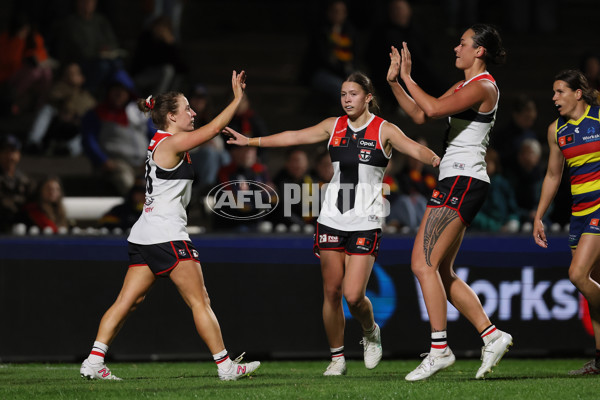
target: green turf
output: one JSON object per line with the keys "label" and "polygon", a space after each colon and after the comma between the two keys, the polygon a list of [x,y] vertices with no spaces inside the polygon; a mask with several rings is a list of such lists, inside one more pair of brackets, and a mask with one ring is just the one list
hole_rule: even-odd
{"label": "green turf", "polygon": [[110,368],[124,381],[88,381],[79,377],[79,364],[0,364],[0,399],[197,399],[410,399],[539,399],[592,399],[600,397],[600,376],[570,377],[566,375],[568,370],[580,367],[587,359],[505,359],[485,381],[474,380],[474,376],[479,364],[479,360],[458,360],[454,366],[425,381],[411,383],[404,381],[405,374],[418,365],[419,360],[383,361],[375,370],[366,370],[361,361],[348,361],[348,375],[340,377],[323,377],[322,373],[327,365],[326,361],[306,361],[264,362],[254,377],[232,382],[218,381],[215,365],[209,362],[195,363],[111,363]]}

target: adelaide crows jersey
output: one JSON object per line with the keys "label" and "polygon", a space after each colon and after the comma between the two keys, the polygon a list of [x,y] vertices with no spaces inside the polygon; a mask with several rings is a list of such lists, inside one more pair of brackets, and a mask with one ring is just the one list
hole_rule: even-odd
{"label": "adelaide crows jersey", "polygon": [[579,216],[590,214],[600,208],[600,125],[599,106],[588,106],[582,117],[577,120],[571,120],[567,121],[561,117],[557,120],[556,131],[556,141],[566,160],[569,170],[573,203],[572,208],[572,215]]}
{"label": "adelaide crows jersey", "polygon": [[179,240],[190,240],[186,229],[187,219],[186,209],[191,197],[191,189],[194,176],[194,172],[189,155],[187,151],[182,159],[174,168],[166,169],[157,165],[153,158],[153,153],[163,140],[173,134],[159,130],[151,140],[148,148],[146,164],[146,188],[145,203],[141,215],[131,230],[127,241],[138,244],[153,244]]}
{"label": "adelaide crows jersey", "polygon": [[353,128],[348,122],[348,116],[339,117],[335,123],[333,132],[329,139],[328,148],[332,161],[334,172],[333,176],[327,187],[323,204],[319,215],[318,222],[338,230],[349,231],[380,229],[387,213],[382,193],[382,180],[391,154],[385,154],[381,140],[381,130],[384,120],[373,114],[369,121],[363,127]]}

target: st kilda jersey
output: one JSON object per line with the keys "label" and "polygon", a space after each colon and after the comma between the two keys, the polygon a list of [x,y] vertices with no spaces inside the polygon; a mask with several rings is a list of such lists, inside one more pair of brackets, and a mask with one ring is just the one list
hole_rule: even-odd
{"label": "st kilda jersey", "polygon": [[557,120],[556,131],[556,142],[564,156],[569,169],[572,197],[572,215],[581,216],[589,214],[600,208],[600,106],[588,106],[583,116],[576,121],[572,120],[566,121],[562,116]]}
{"label": "st kilda jersey", "polygon": [[186,209],[191,197],[191,189],[194,176],[194,172],[188,152],[174,168],[169,169],[161,168],[153,159],[154,152],[164,139],[173,134],[159,130],[151,140],[148,149],[146,164],[146,186],[145,203],[141,215],[132,228],[128,238],[129,242],[139,244],[153,244],[179,240],[190,240],[186,229],[187,219]]}
{"label": "st kilda jersey", "polygon": [[381,228],[388,211],[384,205],[384,201],[382,193],[382,180],[391,154],[385,154],[381,140],[381,130],[384,120],[374,115],[363,127],[353,128],[348,122],[348,116],[339,117],[336,121],[333,132],[329,140],[328,147],[332,162],[334,171],[333,177],[327,187],[318,222],[335,229],[346,231],[353,231],[377,229]]}
{"label": "st kilda jersey", "polygon": [[[495,121],[499,98],[499,90],[495,106],[491,111],[483,113],[470,109],[448,117],[449,126],[446,136],[445,151],[439,166],[439,180],[454,176],[469,176],[490,183],[486,168],[485,156],[489,142],[489,135]],[[489,73],[484,72],[464,82],[457,87],[454,92],[458,91],[472,82],[480,80],[487,80],[494,84],[498,90],[495,80]]]}

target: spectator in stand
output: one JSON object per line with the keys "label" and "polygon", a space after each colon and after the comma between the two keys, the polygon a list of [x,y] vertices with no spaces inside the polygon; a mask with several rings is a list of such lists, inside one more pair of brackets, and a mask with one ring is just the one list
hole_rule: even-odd
{"label": "spectator in stand", "polygon": [[184,5],[188,0],[141,0],[143,12],[148,15],[147,20],[150,21],[154,20],[157,16],[165,16],[168,20],[172,28],[175,39],[179,42],[181,37],[181,21],[183,13]]}
{"label": "spectator in stand", "polygon": [[82,122],[82,141],[85,152],[92,162],[100,178],[105,179],[111,184],[119,195],[126,196],[129,191],[134,184],[136,177],[143,175],[147,152],[147,145],[154,131],[150,120],[138,109],[132,80],[122,69],[114,75],[108,85],[104,101],[84,115]]}
{"label": "spectator in stand", "polygon": [[[239,181],[238,184],[229,187],[232,191],[233,198],[236,198],[237,190],[247,190],[252,189],[248,181],[258,182],[272,187],[273,186],[266,166],[258,161],[256,147],[245,146],[247,147],[230,146],[230,154],[232,160],[230,164],[221,168],[218,174],[218,182],[222,184],[231,181]],[[225,218],[217,216],[214,221],[216,230],[233,230],[239,232],[247,232],[255,230],[260,219],[243,219],[256,214],[255,203],[250,204],[245,204],[245,208],[237,208],[233,207],[227,210],[228,214],[237,218],[235,219]],[[272,202],[271,198],[264,198],[263,203]]]}
{"label": "spectator in stand", "polygon": [[[217,176],[220,169],[231,162],[231,158],[222,137],[219,135],[193,149],[189,152],[195,172],[194,192],[204,194],[217,183]],[[195,84],[188,90],[187,97],[191,108],[197,114],[194,118],[194,126],[199,127],[204,126],[213,119],[212,102],[206,86],[199,84]]]}
{"label": "spectator in stand", "polygon": [[580,70],[584,75],[587,80],[590,87],[596,90],[600,90],[600,57],[598,54],[591,52],[585,52],[581,57],[580,66]]}
{"label": "spectator in stand", "polygon": [[8,29],[0,34],[0,84],[5,85],[3,97],[4,108],[8,107],[9,111],[14,115],[25,112],[35,111],[45,103],[46,96],[52,82],[52,66],[53,62],[49,57],[45,45],[44,39],[31,22],[27,14],[19,13],[12,17]]}
{"label": "spectator in stand", "polygon": [[169,91],[178,91],[183,90],[183,84],[189,72],[189,68],[181,54],[180,48],[176,41],[169,19],[165,16],[159,16],[152,21],[147,28],[142,31],[139,37],[134,51],[131,69],[131,74],[140,93],[165,93]]}
{"label": "spectator in stand", "polygon": [[131,189],[128,194],[124,199],[123,203],[116,205],[101,217],[99,221],[100,227],[107,228],[112,230],[119,229],[125,232],[133,226],[138,219],[143,209],[145,198],[146,185],[141,178],[136,183]]}
{"label": "spectator in stand", "polygon": [[[244,96],[240,105],[234,117],[228,126],[239,132],[244,132],[243,134],[249,137],[257,137],[266,136],[268,133],[264,121],[254,109],[246,93],[244,93]],[[258,155],[261,161],[266,162],[264,149],[258,149]]]}
{"label": "spectator in stand", "polygon": [[544,176],[544,171],[541,164],[542,150],[540,142],[536,139],[525,139],[522,143],[519,149],[516,166],[507,173],[507,177],[511,185],[515,192],[517,204],[520,210],[520,220],[524,230],[530,230],[531,225],[536,212]]}
{"label": "spectator in stand", "polygon": [[73,62],[64,66],[59,80],[53,84],[49,94],[48,103],[42,107],[36,116],[29,134],[27,147],[30,152],[37,153],[77,155],[81,153],[81,119],[85,113],[96,106],[96,101],[92,94],[84,88],[85,78],[78,63]]}
{"label": "spectator in stand", "polygon": [[334,0],[328,2],[324,21],[319,21],[319,25],[316,29],[311,26],[311,35],[302,70],[302,79],[316,91],[325,95],[332,101],[332,105],[336,105],[339,99],[342,83],[348,75],[357,69],[357,49],[358,33],[354,26],[348,18],[348,11],[346,3],[341,0]]}
{"label": "spectator in stand", "polygon": [[443,93],[448,85],[440,79],[436,73],[431,69],[430,50],[424,34],[419,28],[419,24],[414,20],[412,6],[408,0],[389,0],[386,21],[379,23],[370,38],[367,48],[367,60],[372,75],[377,77],[374,82],[378,94],[384,97],[383,104],[389,104],[389,108],[396,104],[394,95],[389,89],[386,77],[386,72],[389,66],[389,49],[393,46],[397,46],[406,41],[411,48],[411,54],[414,70],[415,80],[422,82],[424,90],[430,93],[439,94]]}
{"label": "spectator in stand", "polygon": [[37,187],[33,199],[23,207],[23,213],[24,219],[29,227],[36,226],[44,233],[66,233],[70,225],[63,202],[63,193],[62,186],[58,177],[54,176],[49,176],[42,180]]}
{"label": "spectator in stand", "polygon": [[[309,171],[309,162],[307,152],[299,148],[291,148],[286,153],[284,168],[274,177],[273,181],[278,191],[280,197],[285,201],[292,200],[287,197],[293,196],[296,200],[299,196],[301,200],[289,206],[290,215],[284,215],[286,225],[291,225],[296,224],[300,226],[314,222],[316,216],[312,214],[312,203],[311,199],[313,187],[314,179]],[[287,208],[285,202],[283,205],[284,212]]]}
{"label": "spectator in stand", "polygon": [[0,233],[6,233],[10,231],[15,223],[19,222],[19,214],[22,207],[25,204],[32,192],[32,184],[29,178],[18,169],[21,158],[21,143],[14,135],[8,134],[0,135]]}
{"label": "spectator in stand", "polygon": [[487,164],[487,172],[490,179],[490,189],[480,211],[476,216],[471,224],[470,228],[476,230],[490,232],[502,232],[513,233],[518,231],[520,227],[519,214],[519,208],[516,202],[515,193],[509,182],[503,175],[499,155],[493,148],[489,148],[486,153],[485,160]]}
{"label": "spectator in stand", "polygon": [[51,52],[62,65],[74,61],[79,63],[86,78],[86,88],[90,90],[94,96],[98,96],[102,86],[118,70],[123,69],[123,51],[120,47],[115,33],[112,26],[106,17],[96,12],[97,0],[76,0],[75,12],[56,22],[54,29],[52,42],[50,48]]}
{"label": "spectator in stand", "polygon": [[515,168],[517,164],[517,154],[522,143],[526,139],[536,139],[536,134],[533,128],[537,118],[537,109],[535,101],[524,93],[515,98],[512,105],[511,119],[507,126],[493,133],[490,140],[490,146],[498,152],[503,170],[507,172]]}

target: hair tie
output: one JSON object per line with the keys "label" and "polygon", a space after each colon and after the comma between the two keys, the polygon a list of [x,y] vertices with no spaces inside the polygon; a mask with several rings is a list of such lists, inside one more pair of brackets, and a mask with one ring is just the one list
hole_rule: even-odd
{"label": "hair tie", "polygon": [[155,103],[155,99],[151,97],[153,96],[151,95],[146,98],[145,103],[148,108],[152,110],[154,107]]}

